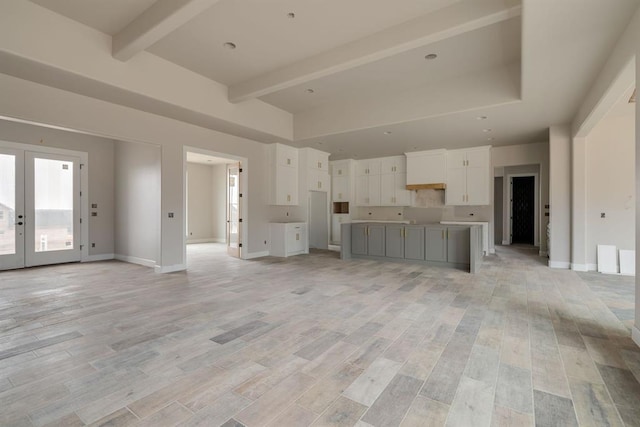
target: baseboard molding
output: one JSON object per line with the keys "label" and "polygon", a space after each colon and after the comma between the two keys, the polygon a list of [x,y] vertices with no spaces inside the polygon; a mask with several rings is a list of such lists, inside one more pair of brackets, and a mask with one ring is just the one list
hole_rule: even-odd
{"label": "baseboard molding", "polygon": [[589,263],[591,264],[587,264],[588,271],[597,271],[597,264],[593,264]]}
{"label": "baseboard molding", "polygon": [[260,252],[246,253],[243,258],[244,259],[251,259],[269,256],[269,251],[264,251]]}
{"label": "baseboard molding", "polygon": [[90,255],[83,259],[81,262],[93,262],[100,261],[111,260],[115,258],[115,255],[112,253],[108,254],[100,254]]}
{"label": "baseboard molding", "polygon": [[569,269],[571,265],[569,262],[555,261],[549,260],[548,265],[550,268],[565,269]]}
{"label": "baseboard molding", "polygon": [[589,271],[588,266],[588,264],[583,264],[571,263],[571,270],[576,271],[585,272]]}
{"label": "baseboard molding", "polygon": [[640,348],[640,329],[637,328],[639,327],[633,326],[632,327],[632,339]]}
{"label": "baseboard molding", "polygon": [[210,243],[225,243],[225,239],[223,238],[205,238],[203,239],[187,239],[187,244]]}
{"label": "baseboard molding", "polygon": [[166,273],[171,273],[181,271],[183,271],[187,269],[186,264],[177,264],[173,265],[165,266],[154,265],[154,271],[157,273],[165,274]]}
{"label": "baseboard molding", "polygon": [[115,259],[126,262],[141,265],[146,267],[150,267],[152,268],[156,266],[156,265],[155,261],[132,256],[125,255],[119,254],[115,254],[114,257]]}
{"label": "baseboard molding", "polygon": [[507,240],[503,240],[502,243],[502,245],[510,245],[510,242]]}

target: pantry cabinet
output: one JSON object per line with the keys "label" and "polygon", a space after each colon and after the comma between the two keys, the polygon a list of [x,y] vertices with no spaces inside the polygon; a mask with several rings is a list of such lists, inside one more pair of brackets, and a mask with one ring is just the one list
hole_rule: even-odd
{"label": "pantry cabinet", "polygon": [[269,193],[269,204],[274,205],[298,205],[298,185],[299,181],[298,172],[298,151],[296,148],[277,143],[267,145],[268,169]]}
{"label": "pantry cabinet", "polygon": [[451,150],[447,151],[447,177],[445,197],[446,205],[490,205],[490,146],[485,146],[461,150]]}

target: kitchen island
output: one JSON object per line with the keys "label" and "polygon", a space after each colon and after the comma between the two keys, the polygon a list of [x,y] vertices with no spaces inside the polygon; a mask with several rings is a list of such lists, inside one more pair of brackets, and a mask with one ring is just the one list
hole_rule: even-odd
{"label": "kitchen island", "polygon": [[348,223],[342,224],[341,235],[342,233],[341,259],[361,258],[388,261],[407,262],[464,269],[472,273],[477,272],[481,264],[483,255],[482,240],[482,228],[478,225],[408,224],[369,222],[363,223]]}

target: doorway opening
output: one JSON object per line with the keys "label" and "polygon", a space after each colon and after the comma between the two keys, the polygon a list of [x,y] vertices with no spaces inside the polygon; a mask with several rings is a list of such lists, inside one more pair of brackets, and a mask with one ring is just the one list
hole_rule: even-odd
{"label": "doorway opening", "polygon": [[511,176],[511,244],[521,244],[534,245],[536,233],[535,226],[536,200],[535,192],[536,184],[535,176],[532,175],[528,176]]}
{"label": "doorway opening", "polygon": [[81,261],[88,253],[84,241],[87,237],[86,221],[82,224],[81,214],[87,211],[81,202],[83,183],[81,168],[86,164],[87,154],[66,150],[35,147],[16,143],[0,142],[0,270]]}
{"label": "doorway opening", "polygon": [[243,221],[243,212],[246,212],[246,194],[247,160],[236,156],[189,147],[184,148],[185,198],[184,202],[185,216],[184,229],[185,257],[187,263],[205,261],[213,257],[227,255],[238,258],[246,258],[245,247],[246,235],[246,221]]}

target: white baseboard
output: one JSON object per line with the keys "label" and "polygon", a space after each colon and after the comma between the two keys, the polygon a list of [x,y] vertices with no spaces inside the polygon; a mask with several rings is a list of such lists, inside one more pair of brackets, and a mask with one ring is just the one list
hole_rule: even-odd
{"label": "white baseboard", "polygon": [[632,326],[632,339],[640,348],[640,329],[636,326]]}
{"label": "white baseboard", "polygon": [[204,238],[202,239],[187,239],[187,244],[210,243],[225,243],[225,239],[223,238]]}
{"label": "white baseboard", "polygon": [[243,258],[244,259],[251,259],[269,256],[269,251],[264,251],[260,252],[246,253]]}
{"label": "white baseboard", "polygon": [[152,268],[156,266],[156,265],[155,261],[147,259],[125,255],[119,254],[115,254],[114,257],[115,259],[126,262],[141,265],[146,267],[150,267]]}
{"label": "white baseboard", "polygon": [[569,269],[571,265],[569,262],[555,261],[549,260],[548,265],[550,268],[565,269]]}
{"label": "white baseboard", "polygon": [[101,254],[89,255],[82,260],[81,262],[93,262],[100,261],[111,260],[115,258],[115,255],[112,253],[108,254]]}
{"label": "white baseboard", "polygon": [[503,240],[502,243],[502,245],[510,245],[510,242],[507,240]]}
{"label": "white baseboard", "polygon": [[585,264],[571,263],[571,270],[576,271],[585,272],[589,271],[588,268],[588,264]]}
{"label": "white baseboard", "polygon": [[174,264],[176,265],[163,266],[155,265],[153,270],[157,273],[171,273],[181,271],[183,271],[187,269],[186,264]]}
{"label": "white baseboard", "polygon": [[597,271],[597,264],[593,264],[589,263],[591,264],[587,264],[588,271]]}

